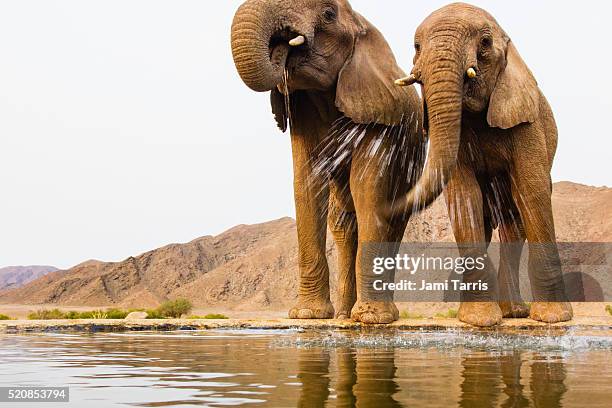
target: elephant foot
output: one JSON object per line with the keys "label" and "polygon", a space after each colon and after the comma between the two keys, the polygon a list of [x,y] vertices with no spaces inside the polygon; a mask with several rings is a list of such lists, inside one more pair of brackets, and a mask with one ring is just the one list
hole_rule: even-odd
{"label": "elephant foot", "polygon": [[350,318],[350,310],[342,310],[337,312],[336,311],[335,319],[340,320],[349,320]]}
{"label": "elephant foot", "polygon": [[504,318],[525,318],[529,316],[530,310],[529,306],[525,303],[521,301],[522,302],[513,302],[506,301],[502,302],[498,302],[500,307]]}
{"label": "elephant foot", "polygon": [[330,299],[322,299],[320,300],[298,300],[298,304],[289,310],[289,319],[330,319],[334,317],[334,309]]}
{"label": "elephant foot", "polygon": [[399,319],[399,311],[393,302],[371,301],[358,301],[354,306],[351,312],[351,319],[357,322],[360,322],[368,324],[388,324]]}
{"label": "elephant foot", "polygon": [[532,303],[529,317],[534,320],[546,323],[557,323],[572,320],[573,314],[571,304],[567,302],[535,302]]}
{"label": "elephant foot", "polygon": [[346,320],[350,319],[351,315],[351,311],[355,303],[354,297],[346,297],[339,302],[338,311],[336,312],[335,319],[342,320]]}
{"label": "elephant foot", "polygon": [[502,319],[502,311],[499,305],[495,302],[462,302],[458,311],[458,319],[463,322],[476,326],[483,327],[489,327],[501,323]]}

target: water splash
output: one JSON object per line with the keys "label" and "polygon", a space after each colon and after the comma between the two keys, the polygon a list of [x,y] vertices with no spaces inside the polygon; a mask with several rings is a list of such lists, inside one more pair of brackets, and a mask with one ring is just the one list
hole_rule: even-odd
{"label": "water splash", "polygon": [[289,80],[289,73],[286,67],[283,73],[283,80],[281,84],[286,113],[289,124],[289,129],[292,129],[293,125],[291,105],[289,88],[288,84]]}
{"label": "water splash", "polygon": [[[342,116],[333,123],[328,133],[319,143],[313,156],[307,165],[311,167],[311,177],[308,183],[319,198],[323,200],[328,191],[321,187],[325,184],[324,180],[343,179],[340,194],[350,194],[350,184],[363,182],[387,184],[390,202],[395,202],[420,177],[426,152],[425,144],[414,136],[418,133],[418,123],[414,114],[409,117],[403,118],[397,126],[384,126],[373,123],[367,124],[356,123],[349,118]],[[355,159],[359,160],[359,166],[351,165]]]}
{"label": "water splash", "polygon": [[319,332],[314,335],[310,333],[277,339],[272,345],[279,347],[314,347],[335,348],[342,347],[423,349],[434,348],[441,351],[449,351],[459,348],[474,350],[497,351],[515,350],[538,351],[569,351],[574,352],[600,350],[610,350],[612,346],[612,337],[586,333],[582,334],[571,332],[561,335],[531,334],[520,334],[493,332],[469,332],[453,329],[441,331],[406,331],[370,334],[364,333]]}

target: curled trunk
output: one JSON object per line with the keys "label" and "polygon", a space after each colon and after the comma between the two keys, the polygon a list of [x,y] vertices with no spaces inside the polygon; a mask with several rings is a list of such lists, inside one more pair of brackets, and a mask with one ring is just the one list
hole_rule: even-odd
{"label": "curled trunk", "polygon": [[275,50],[274,55],[270,55],[270,39],[278,27],[276,16],[279,12],[273,9],[272,2],[264,0],[249,0],[242,5],[236,13],[232,24],[231,35],[231,44],[233,57],[238,73],[247,86],[258,92],[270,91],[282,81],[285,62],[289,49],[282,49]]}

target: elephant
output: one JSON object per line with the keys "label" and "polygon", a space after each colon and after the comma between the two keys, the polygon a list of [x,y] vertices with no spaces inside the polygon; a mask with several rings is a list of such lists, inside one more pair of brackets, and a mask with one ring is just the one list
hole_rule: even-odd
{"label": "elephant", "polygon": [[[464,282],[487,280],[494,290],[468,293],[463,292],[458,317],[461,321],[479,326],[490,326],[500,323],[503,317],[528,317],[543,322],[552,323],[570,320],[573,313],[565,293],[556,241],[551,202],[552,184],[550,173],[557,146],[557,128],[552,111],[536,80],[509,37],[490,14],[481,8],[462,3],[453,3],[437,10],[427,17],[417,29],[414,37],[415,57],[411,74],[396,81],[399,86],[418,84],[422,86],[426,128],[430,143],[427,161],[421,177],[406,195],[389,205],[388,212],[394,214],[426,207],[444,192],[453,231],[462,256],[486,253],[494,229],[498,227],[502,246],[500,268],[496,279],[489,260],[483,273],[472,272],[464,275]],[[526,239],[529,250],[528,272],[534,299],[530,309],[518,300],[518,265]]]}
{"label": "elephant", "polygon": [[[281,131],[290,130],[293,163],[298,249],[299,285],[296,305],[289,310],[289,317],[295,319],[351,319],[365,323],[390,323],[400,316],[391,296],[381,297],[372,293],[369,275],[361,272],[366,269],[367,242],[400,242],[411,213],[387,216],[384,210],[387,202],[405,194],[418,177],[424,166],[427,142],[423,132],[422,103],[415,87],[401,88],[392,84],[395,78],[404,75],[383,35],[345,0],[246,0],[236,12],[231,27],[231,46],[235,66],[243,82],[255,92],[269,92],[273,114]],[[331,302],[328,264],[326,257],[326,231],[328,226],[338,246],[338,287],[335,310]]]}

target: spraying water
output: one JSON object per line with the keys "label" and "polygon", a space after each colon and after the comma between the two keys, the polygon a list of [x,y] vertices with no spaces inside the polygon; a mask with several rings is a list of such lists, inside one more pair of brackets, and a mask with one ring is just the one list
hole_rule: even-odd
{"label": "spraying water", "polygon": [[289,73],[286,66],[283,73],[283,80],[281,84],[283,97],[284,98],[285,108],[289,124],[289,129],[291,130],[293,126],[292,123],[292,113],[291,109],[290,96],[288,84],[289,80]]}
{"label": "spraying water", "polygon": [[[311,189],[310,192],[326,202],[329,191],[328,181],[350,173],[354,156],[358,152],[368,158],[362,162],[363,166],[351,175],[351,179],[361,179],[373,174],[382,179],[387,179],[391,186],[391,193],[389,198],[392,202],[404,194],[405,187],[415,182],[420,176],[427,151],[423,149],[424,144],[409,136],[418,133],[419,122],[414,113],[408,117],[403,118],[399,124],[394,126],[385,126],[374,123],[365,124],[357,123],[342,114],[332,123],[327,133],[319,142],[314,153],[307,164],[312,170],[307,182]],[[285,111],[290,131],[294,130],[293,114],[291,93],[289,87],[290,73],[285,67],[281,83],[278,87],[283,96]],[[350,195],[348,181],[337,185],[337,194]],[[393,174],[404,175],[398,180]]]}

